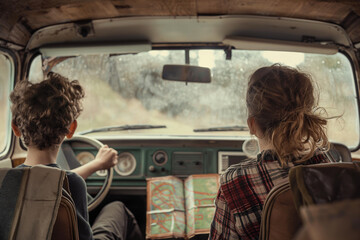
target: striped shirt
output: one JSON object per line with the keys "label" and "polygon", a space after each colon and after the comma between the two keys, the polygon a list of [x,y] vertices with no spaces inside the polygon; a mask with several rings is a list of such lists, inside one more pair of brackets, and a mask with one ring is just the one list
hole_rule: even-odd
{"label": "striped shirt", "polygon": [[[261,215],[263,205],[267,195],[274,186],[288,181],[288,175],[289,169],[295,164],[289,163],[287,167],[282,167],[276,156],[270,151],[264,151],[258,155],[256,159],[251,159],[245,162],[231,166],[227,170],[220,178],[220,185],[219,191],[215,201],[216,209],[213,221],[211,225],[209,239],[219,240],[222,239],[230,240],[235,239],[259,239]],[[318,151],[314,156],[303,164],[314,164],[328,161],[325,155]]]}

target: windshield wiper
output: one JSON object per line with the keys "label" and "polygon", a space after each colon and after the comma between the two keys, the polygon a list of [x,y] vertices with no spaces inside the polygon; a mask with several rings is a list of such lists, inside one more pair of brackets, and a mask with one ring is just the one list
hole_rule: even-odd
{"label": "windshield wiper", "polygon": [[115,126],[99,128],[85,131],[78,133],[79,135],[83,135],[96,132],[100,132],[119,131],[134,130],[149,129],[162,128],[166,128],[166,126],[164,125],[123,125],[119,126]]}
{"label": "windshield wiper", "polygon": [[196,129],[192,130],[195,132],[207,132],[224,131],[249,131],[249,128],[246,126],[226,126],[224,127],[214,127],[210,128]]}

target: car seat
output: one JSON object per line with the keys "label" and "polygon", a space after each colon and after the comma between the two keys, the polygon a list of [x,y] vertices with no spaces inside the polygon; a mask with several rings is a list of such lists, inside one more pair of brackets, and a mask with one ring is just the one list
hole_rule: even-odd
{"label": "car seat", "polygon": [[289,182],[288,181],[284,183],[276,186],[269,192],[264,203],[264,207],[262,213],[262,215],[259,240],[287,240],[292,239],[295,234],[301,226],[301,220],[295,206]]}
{"label": "car seat", "polygon": [[0,233],[1,239],[7,240],[26,239],[44,239],[48,240],[53,239],[74,240],[78,240],[78,232],[76,214],[74,204],[68,192],[68,185],[65,171],[55,168],[39,165],[29,168],[14,168],[16,169],[4,168],[0,168]]}
{"label": "car seat", "polygon": [[65,177],[63,186],[61,199],[57,216],[52,232],[52,236],[51,240],[78,240],[79,238],[76,210],[75,205],[71,197],[68,182]]}
{"label": "car seat", "polygon": [[331,143],[331,145],[329,151],[325,154],[334,162],[352,162],[351,152],[350,151],[346,145],[339,143]]}
{"label": "car seat", "polygon": [[310,165],[300,165],[290,169],[289,176],[290,181],[274,187],[270,192],[265,200],[262,215],[260,230],[260,235],[259,239],[263,240],[282,239],[292,239],[300,228],[301,224],[301,220],[299,212],[300,207],[304,207],[312,205],[338,202],[350,199],[360,199],[360,163],[352,163],[344,162],[342,163],[330,163]]}

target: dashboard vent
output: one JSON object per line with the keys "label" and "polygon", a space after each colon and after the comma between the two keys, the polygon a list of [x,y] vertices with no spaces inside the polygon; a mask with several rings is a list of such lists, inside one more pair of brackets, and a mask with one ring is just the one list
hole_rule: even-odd
{"label": "dashboard vent", "polygon": [[242,162],[248,158],[246,154],[242,152],[231,152],[219,151],[218,154],[218,173],[223,173],[229,166]]}
{"label": "dashboard vent", "polygon": [[204,169],[204,154],[201,152],[174,152],[172,155],[172,174],[175,175],[184,175],[199,174],[203,173]]}

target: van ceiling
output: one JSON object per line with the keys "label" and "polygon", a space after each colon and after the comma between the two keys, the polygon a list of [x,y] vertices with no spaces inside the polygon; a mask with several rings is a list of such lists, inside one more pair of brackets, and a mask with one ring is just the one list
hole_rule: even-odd
{"label": "van ceiling", "polygon": [[255,1],[251,0],[29,0],[25,1],[13,0],[0,0],[0,45],[7,44],[14,44],[23,47],[25,47],[32,34],[38,29],[56,24],[93,19],[101,19],[138,16],[191,16],[246,15],[271,16],[297,18],[323,21],[338,24],[344,28],[354,45],[360,42],[360,0],[299,0],[295,1],[285,0],[259,0]]}
{"label": "van ceiling", "polygon": [[[292,50],[299,45],[306,45],[306,47],[326,48],[338,46],[351,47],[352,43],[343,29],[334,24],[316,21],[260,16],[226,15],[224,16],[179,16],[175,19],[171,17],[127,17],[112,19],[102,19],[80,24],[68,23],[60,24],[43,28],[34,33],[25,48],[31,50],[41,47],[61,48],[66,47],[88,47],[92,46],[137,43],[149,43],[153,45],[172,46],[180,44],[183,46],[189,44],[193,46],[197,44],[209,45],[210,44],[219,46],[223,44],[245,49],[255,46],[254,42],[261,42],[257,50],[263,49],[266,38],[268,46],[271,39],[274,47],[275,40],[280,45],[297,45],[290,48]],[[225,43],[225,39],[232,39],[231,44]],[[245,40],[251,43],[245,45]],[[240,45],[234,43],[241,43]]]}

